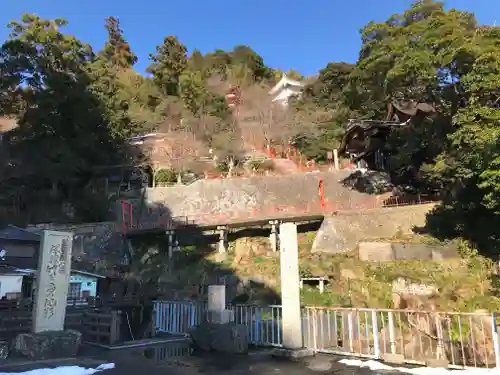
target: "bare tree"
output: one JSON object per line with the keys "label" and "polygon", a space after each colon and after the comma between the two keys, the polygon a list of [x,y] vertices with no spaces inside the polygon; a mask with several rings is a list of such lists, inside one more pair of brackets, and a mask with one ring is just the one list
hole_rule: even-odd
{"label": "bare tree", "polygon": [[185,171],[190,170],[198,170],[200,158],[204,155],[206,148],[203,143],[196,139],[195,135],[187,131],[179,130],[162,133],[157,136],[146,139],[140,146],[141,149],[153,171],[153,185],[158,171],[162,169],[174,169],[178,174],[178,182],[180,182]]}
{"label": "bare tree", "polygon": [[319,129],[318,125],[328,119],[329,113],[322,110],[308,111],[299,111],[293,108],[286,108],[278,104],[273,103],[271,98],[268,93],[268,88],[258,85],[254,85],[244,90],[242,97],[242,102],[239,114],[239,124],[244,141],[253,145],[267,145],[274,143],[282,145],[286,145],[293,137],[299,134],[313,135],[317,133]]}

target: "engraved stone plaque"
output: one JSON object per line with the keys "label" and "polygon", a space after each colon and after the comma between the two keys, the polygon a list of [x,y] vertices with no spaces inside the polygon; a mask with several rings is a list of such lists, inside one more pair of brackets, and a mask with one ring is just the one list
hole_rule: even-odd
{"label": "engraved stone plaque", "polygon": [[38,267],[36,281],[36,292],[33,313],[33,330],[35,333],[49,330],[58,331],[64,329],[64,323],[71,266],[71,254],[73,237],[73,233],[44,230],[42,237],[39,252]]}

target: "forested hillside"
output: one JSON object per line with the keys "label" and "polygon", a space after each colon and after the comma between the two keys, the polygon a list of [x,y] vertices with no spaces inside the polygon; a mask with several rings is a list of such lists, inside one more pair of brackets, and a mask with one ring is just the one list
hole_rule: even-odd
{"label": "forested hillside", "polygon": [[[438,192],[444,202],[429,220],[429,226],[437,234],[444,237],[463,236],[495,252],[500,233],[500,168],[500,28],[480,25],[473,14],[454,9],[445,12],[443,2],[422,0],[417,2],[403,14],[394,14],[384,22],[372,22],[361,30],[362,45],[357,63],[353,65],[342,63],[331,63],[320,72],[318,80],[306,88],[304,97],[298,107],[332,108],[343,121],[346,117],[384,120],[389,101],[410,100],[434,104],[437,112],[435,116],[429,117],[417,127],[402,128],[392,133],[385,151],[391,155],[392,176],[395,183],[414,186],[421,190]],[[323,129],[324,140],[338,135],[338,125]]]}
{"label": "forested hillside", "polygon": [[[45,20],[33,15],[25,14],[20,21],[13,21],[9,26],[11,33],[0,49],[0,115],[17,120],[18,128],[7,135],[9,147],[3,147],[4,158],[10,162],[2,164],[1,177],[2,205],[9,208],[8,216],[29,211],[39,205],[46,212],[52,201],[57,208],[64,202],[73,206],[80,220],[102,220],[108,213],[105,202],[106,198],[86,188],[94,171],[100,167],[147,162],[144,155],[137,155],[125,141],[132,136],[156,131],[172,133],[172,139],[188,139],[192,137],[207,150],[212,148],[223,156],[241,153],[243,148],[242,129],[228,107],[224,96],[231,87],[240,86],[242,90],[252,92],[253,97],[267,97],[267,91],[281,76],[282,72],[267,67],[260,56],[248,46],[237,46],[231,51],[218,50],[204,55],[195,50],[188,55],[186,47],[174,36],[167,36],[151,55],[147,76],[132,69],[137,59],[120,26],[118,19],[110,17],[104,21],[108,39],[102,50],[97,50],[83,41],[64,32],[65,20]],[[264,101],[252,112],[246,111],[249,120],[259,119],[259,127],[265,119],[263,105],[271,105]],[[261,132],[251,120],[251,128],[244,133]]]}
{"label": "forested hillside", "polygon": [[[81,220],[98,220],[107,214],[93,207],[104,207],[101,196],[85,188],[95,167],[131,163],[140,156],[130,151],[125,140],[134,135],[155,131],[188,134],[205,147],[225,156],[238,154],[249,148],[270,143],[293,143],[310,158],[323,161],[327,151],[336,147],[348,118],[385,119],[389,101],[412,101],[432,103],[437,113],[415,127],[402,128],[392,133],[385,151],[391,155],[391,172],[394,183],[440,194],[444,203],[429,220],[429,227],[442,236],[463,236],[493,250],[498,242],[500,223],[500,28],[480,25],[473,14],[454,9],[446,10],[441,1],[421,0],[414,3],[406,12],[388,17],[386,21],[369,23],[361,31],[361,47],[357,63],[331,62],[314,77],[305,78],[293,70],[287,74],[306,83],[302,97],[294,99],[288,111],[276,111],[271,105],[268,91],[283,73],[267,66],[261,56],[247,46],[237,46],[231,51],[216,50],[205,55],[195,50],[190,53],[177,37],[169,36],[151,53],[148,74],[140,74],[133,69],[137,59],[116,18],[105,19],[108,39],[102,51],[64,32],[65,20],[44,20],[30,14],[10,24],[11,36],[0,48],[0,110],[2,115],[16,117],[20,127],[9,134],[8,162],[0,167],[2,202],[24,212],[28,206],[65,202],[72,204]],[[237,112],[228,108],[224,95],[234,86],[240,86],[241,100]]]}

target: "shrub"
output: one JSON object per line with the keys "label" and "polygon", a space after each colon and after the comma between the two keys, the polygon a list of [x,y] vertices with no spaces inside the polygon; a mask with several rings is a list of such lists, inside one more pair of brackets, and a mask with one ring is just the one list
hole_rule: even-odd
{"label": "shrub", "polygon": [[175,184],[177,181],[177,177],[178,173],[173,169],[162,169],[158,170],[155,176],[155,183],[157,184],[161,183],[166,184]]}

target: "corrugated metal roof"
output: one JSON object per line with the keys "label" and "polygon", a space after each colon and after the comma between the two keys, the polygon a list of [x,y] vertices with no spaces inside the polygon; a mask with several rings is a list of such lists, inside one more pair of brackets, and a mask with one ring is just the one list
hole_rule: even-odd
{"label": "corrugated metal roof", "polygon": [[12,225],[8,225],[5,227],[0,229],[0,239],[11,240],[21,241],[34,242],[40,241],[40,235],[18,227]]}
{"label": "corrugated metal roof", "polygon": [[81,270],[71,269],[71,273],[76,273],[92,277],[99,278],[106,278],[106,276],[89,272]]}
{"label": "corrugated metal roof", "polygon": [[36,270],[30,269],[23,269],[7,265],[0,265],[0,275],[18,275],[29,276],[33,276],[36,274]]}

